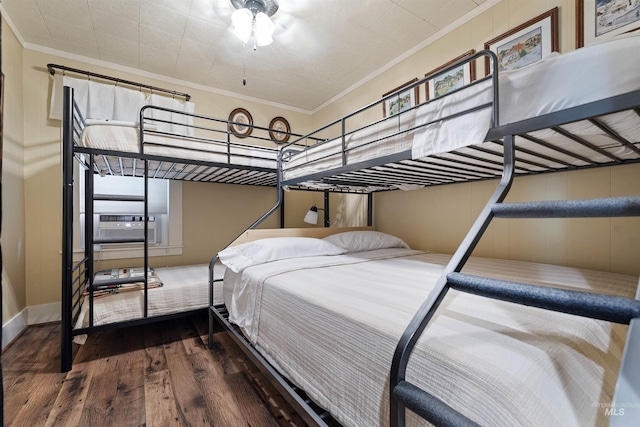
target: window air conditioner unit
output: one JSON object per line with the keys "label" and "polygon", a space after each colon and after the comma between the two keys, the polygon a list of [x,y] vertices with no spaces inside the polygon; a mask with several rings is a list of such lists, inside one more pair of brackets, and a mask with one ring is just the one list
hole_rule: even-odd
{"label": "window air conditioner unit", "polygon": [[[136,238],[144,236],[144,215],[99,215],[98,236],[101,238]],[[154,216],[150,216],[148,223],[148,244],[157,244],[157,234],[156,221]]]}

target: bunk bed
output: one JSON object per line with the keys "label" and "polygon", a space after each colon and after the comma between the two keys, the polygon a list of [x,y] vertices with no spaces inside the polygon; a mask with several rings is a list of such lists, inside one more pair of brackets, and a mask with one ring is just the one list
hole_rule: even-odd
{"label": "bunk bed", "polygon": [[[278,146],[269,136],[269,129],[195,114],[192,108],[175,108],[189,101],[189,95],[51,64],[49,68],[53,75],[56,69],[86,75],[94,86],[93,105],[88,104],[86,93],[74,95],[73,83],[63,89],[61,116],[62,121],[63,228],[61,369],[64,373],[72,368],[73,340],[81,344],[89,333],[110,328],[123,327],[206,311],[208,306],[222,303],[221,287],[222,271],[210,279],[208,264],[174,267],[154,268],[149,258],[150,244],[149,178],[276,187],[278,170]],[[134,236],[99,236],[94,227],[94,203],[99,202],[119,202],[136,204],[144,232]],[[141,248],[143,264],[129,267],[139,267],[138,274],[122,274],[122,269],[108,277],[95,271],[97,262],[96,248],[116,248],[134,244]],[[144,191],[142,195],[95,194],[94,179],[97,175],[143,177]],[[106,90],[114,93],[113,88],[105,88],[104,80],[115,80],[121,95],[130,98],[125,102],[129,112],[126,117],[106,116],[98,112]],[[74,162],[84,177],[84,232],[74,240],[74,222],[78,224],[78,197],[74,197]],[[83,255],[78,259],[74,259],[74,244],[77,240],[84,243]],[[250,126],[253,136],[239,135],[235,126]],[[138,103],[137,98],[142,96],[142,88],[152,93],[145,98],[151,101]],[[220,285],[210,290],[210,280]],[[134,85],[135,90],[123,89],[127,85]],[[86,117],[88,110],[93,110],[92,116]]]}
{"label": "bunk bed", "polygon": [[[229,246],[210,261],[211,272],[221,259],[227,266],[224,276],[224,306],[210,307],[210,317],[224,327],[310,425],[449,425],[637,425],[640,421],[640,380],[636,367],[639,348],[640,291],[636,277],[540,264],[472,258],[471,254],[493,218],[640,217],[640,195],[599,199],[502,204],[515,177],[528,175],[640,162],[640,34],[632,34],[547,59],[517,71],[498,74],[495,55],[485,50],[458,62],[450,68],[487,56],[492,65],[490,76],[391,117],[370,121],[371,111],[400,93],[387,96],[306,136],[323,140],[309,144],[304,137],[294,142],[308,147],[288,157],[283,149],[279,187],[365,193],[492,179],[497,181],[496,189],[454,255],[417,253],[391,238],[339,235],[325,239],[344,249],[343,254],[319,255],[314,251],[297,258],[275,255],[256,265],[234,265],[233,258],[247,243]],[[401,90],[410,90],[448,71],[442,70]],[[388,246],[362,247],[368,241],[392,241]],[[280,243],[266,239],[261,246]]]}

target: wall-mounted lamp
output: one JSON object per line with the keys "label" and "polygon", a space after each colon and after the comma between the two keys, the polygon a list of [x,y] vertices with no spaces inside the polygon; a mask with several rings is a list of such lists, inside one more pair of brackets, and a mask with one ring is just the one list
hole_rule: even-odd
{"label": "wall-mounted lamp", "polygon": [[324,217],[324,225],[325,227],[329,227],[329,219],[328,214],[326,210],[321,208],[317,208],[314,204],[307,212],[303,220],[305,222],[311,224],[317,224],[318,220],[318,211],[321,210],[325,212]]}

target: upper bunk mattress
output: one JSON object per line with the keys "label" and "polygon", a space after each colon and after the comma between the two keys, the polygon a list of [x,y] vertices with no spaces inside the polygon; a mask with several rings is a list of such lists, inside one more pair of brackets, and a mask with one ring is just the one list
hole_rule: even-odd
{"label": "upper bunk mattress", "polygon": [[[274,148],[262,147],[252,147],[234,144],[229,149],[227,144],[220,142],[203,142],[186,135],[179,135],[157,134],[152,131],[144,131],[144,153],[174,159],[183,160],[186,164],[190,160],[275,169],[278,151]],[[140,133],[139,126],[133,122],[101,121],[90,121],[84,129],[80,141],[83,147],[127,153],[140,153]]]}
{"label": "upper bunk mattress", "polygon": [[[517,70],[499,73],[499,124],[503,125],[512,123],[634,91],[640,90],[640,31],[621,36],[564,54],[553,54],[534,64]],[[491,108],[484,108],[458,116],[454,115],[492,102],[493,94],[490,79],[418,106],[414,116],[399,125],[392,121],[385,127],[375,126],[346,138],[345,164],[350,165],[386,154],[412,150],[406,158],[418,159],[483,143],[489,130],[493,126]],[[342,137],[307,149],[284,164],[284,180],[291,179],[342,166]],[[606,150],[617,150],[615,154],[623,158],[636,158],[638,154],[622,147],[613,139],[588,121],[571,124],[573,133]],[[602,121],[630,141],[640,141],[640,119],[632,114],[621,113],[604,117]],[[530,132],[531,137],[549,140],[552,144],[569,145],[572,141],[550,130]],[[596,162],[607,161],[606,157],[574,142],[572,149],[578,156],[589,158]],[[519,137],[517,145],[525,149],[534,145]],[[568,156],[568,163],[578,166],[583,162],[576,157]],[[391,128],[398,136],[382,138]],[[374,139],[378,139],[378,143],[369,143]],[[454,118],[444,119],[452,114]]]}
{"label": "upper bunk mattress", "polygon": [[[403,249],[384,249],[345,255],[288,259],[246,268],[234,284],[224,284],[233,287],[229,307],[231,321],[238,324],[251,342],[291,380],[346,427],[388,425],[388,391],[389,371],[395,347],[406,326],[441,274],[450,256]],[[600,402],[610,404],[619,367],[627,326],[615,324],[522,306],[451,291],[418,342],[408,363],[407,380],[446,402],[481,425],[502,426],[603,426],[608,421]],[[462,272],[508,280],[633,297],[637,284],[635,277],[558,266],[472,257]],[[407,426],[428,425],[425,421],[408,411]]]}

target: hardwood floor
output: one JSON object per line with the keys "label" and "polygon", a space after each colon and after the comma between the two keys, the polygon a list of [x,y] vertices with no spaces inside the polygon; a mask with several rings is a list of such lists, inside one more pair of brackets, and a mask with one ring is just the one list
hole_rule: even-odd
{"label": "hardwood floor", "polygon": [[205,315],[153,324],[91,334],[84,345],[76,347],[73,368],[69,373],[60,373],[60,324],[32,325],[2,354],[5,426],[230,426],[301,427],[306,425],[249,361],[224,332],[215,333],[215,349],[207,349],[207,319]]}

